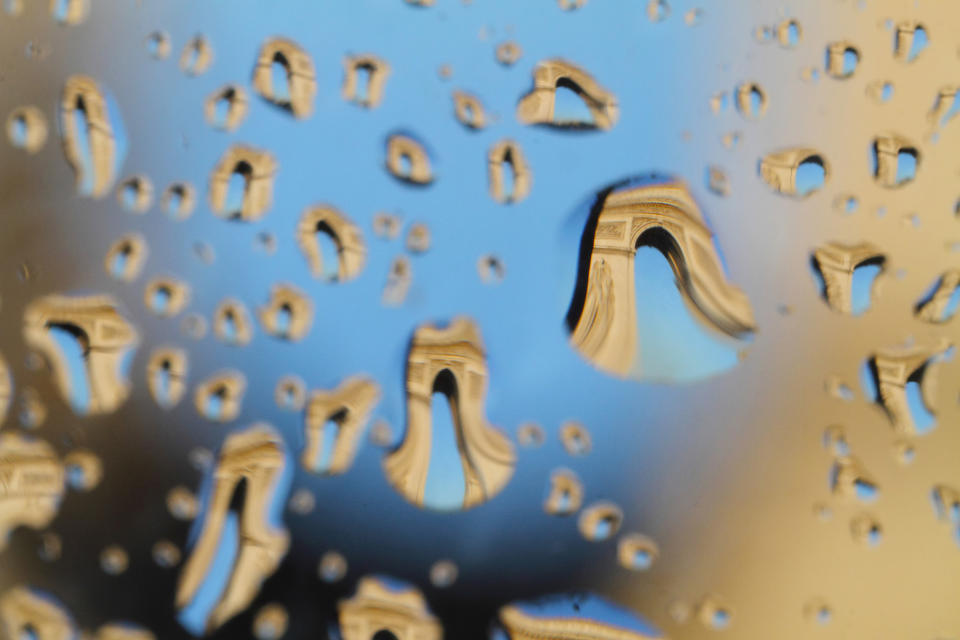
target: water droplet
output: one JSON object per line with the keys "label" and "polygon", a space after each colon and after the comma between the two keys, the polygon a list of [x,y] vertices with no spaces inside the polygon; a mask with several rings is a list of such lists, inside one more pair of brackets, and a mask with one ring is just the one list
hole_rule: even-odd
{"label": "water droplet", "polygon": [[547,487],[547,491],[543,506],[545,513],[556,516],[567,516],[576,513],[582,505],[584,490],[582,482],[576,473],[568,469],[560,468],[552,471]]}
{"label": "water droplet", "polygon": [[753,31],[753,35],[756,42],[763,44],[770,42],[773,36],[773,31],[768,25],[758,25]]}
{"label": "water droplet", "polygon": [[878,103],[886,103],[893,97],[894,91],[894,86],[891,82],[879,80],[871,82],[867,86],[867,95],[873,100]]}
{"label": "water droplet", "polygon": [[311,393],[306,412],[305,427],[305,444],[301,460],[302,465],[307,471],[329,475],[344,474],[351,466],[370,415],[380,398],[380,388],[373,380],[356,376],[347,379],[334,390],[316,390]]}
{"label": "water droplet", "polygon": [[53,532],[44,532],[41,536],[40,546],[38,550],[39,557],[46,562],[53,562],[59,559],[62,554],[62,540],[60,536]]}
{"label": "water droplet", "polygon": [[879,487],[857,459],[849,456],[842,456],[837,458],[831,468],[829,478],[831,490],[835,496],[848,499],[856,498],[863,502],[873,502],[879,497]]}
{"label": "water droplet", "polygon": [[960,269],[952,269],[943,273],[915,306],[915,314],[918,319],[928,322],[937,324],[947,322],[955,315],[960,304]]}
{"label": "water droplet", "polygon": [[188,183],[173,183],[166,188],[161,197],[161,207],[168,217],[176,221],[181,221],[187,219],[192,213],[196,204],[196,196],[194,188]]}
{"label": "water droplet", "polygon": [[929,44],[929,37],[925,27],[921,24],[914,21],[904,21],[897,24],[894,36],[893,51],[896,59],[905,62],[913,62],[917,57]]}
{"label": "water droplet", "polygon": [[279,380],[275,388],[274,397],[276,403],[279,408],[291,411],[298,411],[302,409],[306,401],[306,386],[304,381],[300,377],[291,374],[283,377]]}
{"label": "water droplet", "polygon": [[520,445],[526,447],[539,447],[544,443],[546,438],[544,430],[539,424],[529,422],[519,425],[517,431],[517,440]]}
{"label": "water droplet", "polygon": [[118,545],[109,545],[102,550],[100,556],[100,566],[105,573],[116,576],[125,572],[129,565],[129,558],[125,549]]}
{"label": "water droplet", "polygon": [[830,177],[830,168],[825,158],[814,149],[806,148],[792,148],[769,153],[760,161],[759,172],[761,177],[774,191],[786,195],[804,198],[823,188]]}
{"label": "water droplet", "polygon": [[476,130],[484,128],[487,123],[487,117],[482,104],[477,96],[461,91],[453,91],[453,96],[455,116],[459,122],[469,129]]}
{"label": "water droplet", "polygon": [[729,100],[728,94],[723,90],[712,95],[710,99],[710,106],[713,113],[717,114],[726,110]]}
{"label": "water droplet", "polygon": [[65,455],[64,462],[67,483],[73,490],[84,491],[91,491],[99,485],[103,475],[102,463],[99,457],[91,451],[84,449],[77,449]]}
{"label": "water droplet", "polygon": [[[615,96],[600,86],[588,72],[570,63],[559,59],[548,59],[538,63],[534,71],[534,88],[518,102],[516,114],[518,121],[524,124],[540,124],[555,127],[573,129],[596,129],[607,130],[613,127],[619,118],[619,106]],[[558,113],[556,102],[561,90],[571,92],[590,114],[585,117],[578,114],[572,117],[562,112]]]}
{"label": "water droplet", "polygon": [[805,603],[803,607],[803,616],[808,622],[824,625],[831,621],[833,614],[832,610],[828,603],[823,598],[813,598]]}
{"label": "water droplet", "polygon": [[195,388],[194,401],[195,407],[199,414],[209,420],[220,422],[227,422],[235,419],[240,412],[246,387],[246,379],[239,371],[227,370],[213,375],[202,382]]}
{"label": "water droplet", "polygon": [[53,0],[49,3],[51,15],[57,22],[63,25],[75,26],[84,22],[89,14],[90,8],[90,4],[89,0]]}
{"label": "water droplet", "polygon": [[532,180],[532,174],[519,144],[512,140],[504,139],[492,146],[488,153],[488,180],[491,197],[498,203],[517,203],[526,198],[531,188]]}
{"label": "water droplet", "polygon": [[706,181],[708,189],[716,195],[723,197],[729,195],[730,190],[729,181],[726,172],[720,167],[712,165],[707,167],[706,176]]}
{"label": "water droplet", "polygon": [[581,423],[574,421],[568,421],[561,426],[560,433],[560,439],[567,453],[573,456],[580,456],[588,454],[592,448],[592,440],[589,432]]}
{"label": "water droplet", "polygon": [[294,513],[300,515],[306,515],[310,513],[315,509],[316,503],[316,499],[313,493],[309,489],[301,488],[293,492],[289,501],[289,509]]}
{"label": "water droplet", "polygon": [[851,534],[855,542],[866,546],[875,547],[882,541],[883,533],[882,525],[870,514],[863,513],[854,517],[851,521],[850,526]]}
{"label": "water droplet", "polygon": [[130,383],[127,378],[125,364],[129,364],[130,356],[139,342],[137,331],[119,312],[116,302],[108,296],[71,297],[59,295],[51,295],[31,302],[24,313],[23,334],[28,345],[42,354],[52,366],[54,378],[61,395],[76,413],[83,415],[113,412],[125,401],[130,392]]}
{"label": "water droplet", "polygon": [[166,500],[167,508],[171,516],[179,520],[186,521],[192,521],[196,516],[199,510],[199,502],[196,496],[186,487],[180,485],[173,488],[167,493]]}
{"label": "water droplet", "polygon": [[134,280],[140,275],[148,254],[146,240],[139,234],[127,234],[112,244],[106,255],[104,263],[106,272],[112,277],[123,282],[130,282]]}
{"label": "water droplet", "polygon": [[153,32],[148,35],[145,42],[148,53],[154,58],[158,60],[166,59],[169,55],[172,47],[169,36],[166,32],[158,30]]}
{"label": "water droplet", "polygon": [[0,458],[3,462],[3,491],[0,495],[0,511],[4,515],[0,521],[0,552],[6,547],[12,530],[20,526],[25,526],[35,529],[42,529],[49,525],[57,513],[64,491],[64,469],[54,450],[48,443],[13,433],[0,433]]}
{"label": "water droplet", "polygon": [[616,535],[623,521],[623,512],[618,506],[610,502],[602,501],[591,504],[582,511],[578,520],[578,528],[581,534],[586,540],[594,542],[601,542],[611,538]]}
{"label": "water droplet", "polygon": [[776,32],[778,41],[780,45],[786,48],[793,48],[798,45],[802,38],[803,32],[800,23],[795,19],[787,19],[778,24]]}
{"label": "water droplet", "polygon": [[667,0],[648,0],[646,9],[648,19],[652,22],[660,22],[669,17],[671,10]]}
{"label": "water droplet", "polygon": [[374,234],[381,238],[388,240],[394,239],[399,235],[401,224],[399,216],[384,212],[379,212],[374,215],[372,223]]}
{"label": "water droplet", "polygon": [[287,630],[288,624],[288,614],[286,609],[282,605],[275,603],[271,603],[261,607],[257,613],[253,623],[253,634],[257,640],[278,640],[284,636]]}
{"label": "water droplet", "polygon": [[334,551],[328,551],[322,556],[317,569],[319,577],[324,581],[330,583],[336,582],[343,578],[347,571],[348,566],[346,558],[338,552]]}
{"label": "water droplet", "polygon": [[151,354],[146,367],[148,387],[155,402],[163,409],[170,409],[177,405],[186,390],[186,385],[188,362],[187,353],[180,349],[164,347],[154,350]]}
{"label": "water droplet", "polygon": [[270,153],[242,145],[234,145],[224,153],[211,175],[209,197],[211,208],[217,216],[225,219],[248,222],[261,219],[272,206],[274,181],[277,170],[277,163]]}
{"label": "water droplet", "polygon": [[486,284],[498,284],[502,282],[505,277],[505,267],[502,262],[497,256],[491,254],[487,254],[480,257],[477,262],[477,270],[482,282]]}
{"label": "water droplet", "polygon": [[405,256],[398,256],[392,260],[381,299],[384,306],[399,306],[405,299],[412,280],[412,266],[409,259]]}
{"label": "water droplet", "polygon": [[173,543],[168,540],[159,540],[152,548],[152,556],[156,564],[163,569],[171,568],[179,564],[181,557],[180,549]]}
{"label": "water droplet", "polygon": [[127,210],[134,213],[143,213],[147,211],[152,204],[153,198],[153,187],[151,182],[146,176],[138,175],[126,179],[118,185],[117,194],[118,202]]}
{"label": "water droplet", "polygon": [[[443,636],[443,630],[439,620],[431,613],[421,592],[414,587],[391,578],[367,576],[359,581],[355,595],[338,603],[340,629],[364,629],[371,640],[408,640],[404,636],[420,638],[427,640],[440,640]],[[410,632],[394,634],[391,629]],[[370,635],[373,630],[379,630],[376,634]]]}
{"label": "water droplet", "polygon": [[303,339],[310,330],[313,320],[313,305],[309,297],[298,289],[289,284],[278,284],[271,288],[270,297],[267,303],[259,308],[258,315],[261,323],[268,334],[276,338],[291,341],[298,341]]}
{"label": "water droplet", "polygon": [[199,536],[195,539],[180,576],[175,600],[180,623],[195,635],[213,631],[248,607],[257,595],[264,580],[273,574],[289,549],[290,537],[283,524],[272,516],[285,503],[288,484],[280,481],[284,477],[288,459],[282,438],[271,426],[259,422],[244,430],[231,433],[224,441],[215,467],[209,471],[209,500],[204,500],[204,510],[198,517]]}
{"label": "water droplet", "polygon": [[733,149],[738,146],[741,138],[741,133],[736,131],[732,131],[724,134],[722,138],[722,142],[725,148],[729,149]]}
{"label": "water droplet", "polygon": [[684,15],[684,21],[686,25],[691,27],[699,25],[701,23],[703,16],[703,10],[699,8],[691,8]]}
{"label": "water droplet", "polygon": [[190,299],[190,288],[186,283],[170,277],[159,277],[150,281],[145,288],[144,297],[144,303],[149,310],[161,317],[173,317],[179,314],[186,306]]}
{"label": "water droplet", "polygon": [[43,425],[47,416],[47,409],[38,392],[32,388],[28,387],[21,390],[18,405],[18,418],[21,426],[27,429],[37,429]]}
{"label": "water droplet", "polygon": [[[478,327],[467,317],[457,317],[444,327],[426,324],[416,328],[408,350],[406,372],[406,398],[407,426],[403,441],[383,459],[383,468],[392,487],[414,505],[441,510],[466,510],[488,501],[501,492],[513,475],[516,458],[512,443],[502,432],[488,423],[485,414],[486,391],[488,376],[486,356]],[[443,404],[449,405],[450,428],[442,430],[434,421],[444,421]],[[462,474],[463,485],[449,481],[452,475]],[[429,473],[430,468],[441,473]]]}
{"label": "water droplet", "polygon": [[827,427],[824,431],[822,439],[824,448],[833,455],[838,456],[847,456],[849,453],[849,445],[847,441],[845,431],[842,426],[834,424]]}
{"label": "water droplet", "polygon": [[620,565],[627,569],[638,571],[644,571],[650,568],[659,556],[659,549],[656,543],[650,538],[644,535],[636,533],[622,535],[618,542],[618,558]]}
{"label": "water droplet", "polygon": [[699,621],[706,627],[715,630],[726,629],[732,623],[732,610],[726,605],[716,596],[708,595],[701,600],[697,607],[696,615]]}
{"label": "water droplet", "polygon": [[366,108],[374,108],[379,105],[383,97],[386,82],[390,74],[390,65],[383,59],[371,54],[345,56],[343,64],[345,72],[342,94],[344,99]]}
{"label": "water droplet", "polygon": [[59,110],[60,129],[64,154],[68,162],[74,170],[76,189],[82,195],[100,198],[111,189],[126,152],[123,127],[118,110],[103,88],[91,77],[75,75],[67,79],[62,92]]}
{"label": "water droplet", "polygon": [[7,137],[13,147],[26,150],[30,154],[38,153],[44,146],[48,136],[48,128],[46,116],[39,108],[32,106],[23,106],[15,109],[9,114],[6,124]]}
{"label": "water droplet", "polygon": [[310,267],[311,273],[315,278],[321,278],[333,282],[343,282],[351,280],[358,276],[363,269],[366,259],[366,247],[361,229],[334,207],[322,205],[307,208],[301,216],[296,232],[297,242]]}
{"label": "water droplet", "polygon": [[246,118],[249,107],[249,102],[245,90],[237,85],[226,85],[211,93],[206,99],[204,105],[204,112],[207,122],[214,128],[226,131],[234,131]]}
{"label": "water droplet", "polygon": [[516,63],[522,56],[522,49],[519,44],[514,41],[506,41],[497,46],[495,54],[498,62],[504,66],[510,66]]}
{"label": "water droplet", "polygon": [[214,313],[213,328],[215,336],[226,344],[237,346],[243,346],[249,343],[253,336],[253,322],[249,312],[244,304],[237,299],[227,298],[220,302]]}
{"label": "water droplet", "polygon": [[936,426],[936,416],[932,408],[935,395],[937,356],[946,351],[946,347],[907,346],[879,350],[867,360],[862,372],[866,395],[883,408],[897,433],[906,436],[926,434]]}
{"label": "water droplet", "polygon": [[413,137],[398,133],[388,136],[386,147],[386,167],[391,174],[398,179],[409,184],[422,186],[427,185],[433,181],[433,177],[429,155],[424,145]]}
{"label": "water droplet", "polygon": [[820,294],[830,308],[841,313],[857,316],[868,310],[880,291],[887,260],[885,255],[873,244],[865,242],[853,245],[830,242],[816,249],[811,258],[812,271],[820,287]]}
{"label": "water droplet", "polygon": [[907,139],[895,133],[884,133],[875,138],[870,150],[871,171],[877,183],[884,187],[891,188],[901,187],[914,180],[921,159],[919,150]]}
{"label": "water droplet", "polygon": [[664,637],[661,632],[633,611],[611,603],[589,593],[578,593],[547,596],[536,601],[512,603],[500,609],[499,618],[507,633],[501,637],[518,638],[621,638],[625,640],[651,640]]}
{"label": "water droplet", "polygon": [[409,252],[416,254],[420,254],[429,250],[431,243],[431,236],[429,228],[425,223],[418,222],[411,225],[408,231],[406,239],[406,247]]}
{"label": "water droplet", "polygon": [[431,583],[437,588],[444,589],[453,585],[458,576],[458,568],[456,564],[449,560],[439,560],[431,566],[429,575]]}
{"label": "water droplet", "polygon": [[857,48],[850,43],[845,41],[832,42],[827,46],[826,53],[825,71],[830,76],[837,79],[845,79],[851,77],[854,73],[858,65],[860,58],[860,54]]}
{"label": "water droplet", "polygon": [[198,76],[206,72],[212,63],[213,59],[213,49],[206,37],[201,34],[196,34],[184,47],[181,53],[179,64],[181,71],[191,76]]}
{"label": "water droplet", "polygon": [[899,440],[894,443],[894,448],[897,461],[902,465],[908,465],[914,461],[916,453],[914,444],[912,442],[905,440]]}
{"label": "water droplet", "polygon": [[253,87],[265,99],[301,119],[312,115],[317,88],[315,67],[312,59],[308,53],[291,40],[280,38],[270,38],[262,45],[253,74]]}

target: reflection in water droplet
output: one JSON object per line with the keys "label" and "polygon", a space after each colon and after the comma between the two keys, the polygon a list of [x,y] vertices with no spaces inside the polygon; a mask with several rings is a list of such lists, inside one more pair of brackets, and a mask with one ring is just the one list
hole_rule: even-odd
{"label": "reflection in water droplet", "polygon": [[0,461],[3,461],[2,478],[0,485],[0,552],[6,547],[11,532],[16,528],[22,526],[38,529],[48,526],[56,515],[63,495],[65,475],[64,468],[50,445],[43,441],[25,437],[15,433],[0,433]]}
{"label": "reflection in water droplet", "polygon": [[[28,387],[21,391],[18,404],[18,416],[21,426],[27,429],[34,429],[38,428],[44,424],[47,414],[47,410],[46,406],[35,389]],[[82,391],[78,391],[77,396],[81,400],[86,397]],[[79,406],[83,406],[82,401]]]}
{"label": "reflection in water droplet", "polygon": [[618,542],[618,561],[624,568],[636,571],[644,571],[650,568],[659,556],[659,548],[651,538],[637,533],[630,533],[621,537]]}
{"label": "reflection in water droplet", "polygon": [[803,198],[819,190],[825,186],[830,174],[829,166],[825,158],[816,151],[809,148],[793,148],[767,154],[760,162],[759,171],[761,178],[775,191],[782,194]]}
{"label": "reflection in water droplet", "polygon": [[567,516],[577,512],[582,505],[584,490],[583,484],[575,472],[564,468],[559,468],[552,471],[547,487],[547,491],[543,506],[545,512],[551,515],[560,516]]}
{"label": "reflection in water droplet", "polygon": [[916,173],[920,163],[920,152],[909,140],[897,134],[888,132],[878,135],[874,140],[870,149],[870,159],[871,171],[877,183],[884,187],[891,188],[899,188],[910,182],[916,177]]}
{"label": "reflection in water droplet", "polygon": [[54,377],[62,397],[69,402],[75,412],[82,415],[113,412],[125,401],[130,391],[127,369],[139,339],[136,331],[120,313],[114,300],[107,296],[73,297],[52,295],[37,300],[30,304],[24,313],[23,334],[28,345],[41,353],[52,366]]}
{"label": "reflection in water droplet", "polygon": [[246,388],[246,379],[240,372],[228,370],[217,373],[200,383],[196,388],[194,398],[195,407],[199,414],[209,420],[220,422],[227,422],[236,418],[242,407],[243,398]]}
{"label": "reflection in water droplet", "polygon": [[646,9],[648,19],[652,22],[659,22],[665,20],[671,14],[671,9],[667,1],[668,0],[648,0]]}
{"label": "reflection in water droplet", "polygon": [[621,525],[623,518],[623,512],[618,506],[610,502],[601,501],[594,503],[583,510],[578,521],[578,527],[581,534],[585,539],[594,542],[604,541],[616,535]]}
{"label": "reflection in water droplet", "polygon": [[20,586],[7,589],[0,597],[0,629],[9,640],[71,640],[76,637],[76,628],[66,608],[51,594],[36,589]]}
{"label": "reflection in water droplet", "polygon": [[109,545],[102,550],[100,556],[100,566],[105,573],[116,576],[125,572],[129,565],[129,557],[125,549],[118,545]]}
{"label": "reflection in water droplet", "polygon": [[814,251],[811,258],[811,270],[819,285],[821,296],[832,310],[855,316],[861,315],[869,309],[880,291],[881,277],[886,267],[887,257],[872,243],[847,244],[830,242],[821,246]]}
{"label": "reflection in water droplet", "polygon": [[955,315],[960,304],[960,269],[951,269],[942,274],[915,306],[915,316],[921,320],[932,323],[943,323],[948,321]]}
{"label": "reflection in water droplet", "polygon": [[288,508],[294,513],[301,515],[306,515],[312,512],[316,505],[316,499],[313,493],[309,489],[301,488],[293,492],[289,501]]}
{"label": "reflection in water droplet", "polygon": [[157,315],[163,317],[173,317],[179,314],[186,306],[190,298],[190,289],[187,284],[170,277],[160,277],[150,281],[145,288],[144,301],[147,308]]}
{"label": "reflection in water droplet", "polygon": [[699,25],[702,19],[703,15],[703,10],[699,8],[692,8],[687,11],[684,15],[684,21],[686,25],[691,27]]}
{"label": "reflection in water droplet", "polygon": [[402,181],[409,184],[423,186],[427,185],[433,181],[434,177],[432,173],[430,158],[426,148],[420,141],[409,135],[394,133],[387,138],[386,147],[386,167],[393,176]]}
{"label": "reflection in water droplet", "polygon": [[[431,613],[421,592],[412,586],[390,578],[378,576],[361,578],[354,596],[338,603],[340,630],[344,632],[344,640],[386,640],[391,637],[397,640],[442,640],[443,630],[439,620]],[[399,632],[394,634],[391,630]]]}
{"label": "reflection in water droplet", "polygon": [[708,189],[716,195],[723,197],[729,195],[730,189],[729,181],[726,172],[720,166],[710,165],[706,171],[706,184]]}
{"label": "reflection in water droplet", "polygon": [[490,194],[497,203],[517,203],[526,198],[529,193],[532,182],[532,174],[519,144],[512,140],[504,139],[492,146],[488,153],[488,180]]}
{"label": "reflection in water droplet", "polygon": [[284,636],[287,630],[288,624],[288,614],[285,608],[281,605],[277,603],[270,603],[262,607],[257,613],[253,623],[253,633],[257,640],[278,640]]}
{"label": "reflection in water droplet", "polygon": [[210,179],[209,192],[210,207],[218,217],[236,221],[250,222],[261,219],[272,206],[274,181],[277,170],[277,163],[270,153],[242,145],[234,145],[225,152],[214,169]]}
{"label": "reflection in water droplet", "polygon": [[568,421],[561,426],[560,433],[560,438],[563,445],[568,454],[575,456],[580,456],[588,454],[592,448],[592,440],[589,432],[581,423],[574,421]]}
{"label": "reflection in water droplet", "polygon": [[505,267],[501,260],[496,256],[491,254],[487,254],[480,257],[477,262],[477,270],[482,282],[486,284],[498,284],[502,282],[505,277]]}
{"label": "reflection in water droplet", "polygon": [[865,362],[862,371],[862,380],[866,396],[883,408],[897,433],[906,436],[926,434],[936,426],[936,417],[933,407],[935,395],[936,370],[938,366],[938,356],[946,352],[948,345],[936,347],[898,347],[879,350]]}
{"label": "reflection in water droplet", "polygon": [[805,603],[803,607],[803,617],[809,622],[825,625],[831,621],[833,613],[831,608],[827,602],[821,598],[813,598]]}
{"label": "reflection in water droplet", "polygon": [[146,176],[138,175],[126,179],[118,185],[117,198],[121,205],[127,210],[134,213],[143,213],[147,211],[152,204],[153,198],[153,187],[151,182]]}
{"label": "reflection in water droplet", "polygon": [[596,639],[616,638],[620,640],[649,640],[662,639],[663,635],[648,622],[633,611],[613,604],[594,595],[577,593],[573,595],[556,595],[529,602],[515,602],[501,608],[499,614],[500,621],[511,639],[530,638]]}
{"label": "reflection in water droplet", "polygon": [[160,540],[152,547],[152,556],[156,564],[162,568],[171,568],[179,564],[181,557],[180,549],[173,543],[167,540]]}
{"label": "reflection in water droplet", "polygon": [[866,546],[875,547],[882,541],[883,532],[882,525],[870,514],[863,513],[854,517],[850,522],[851,535],[856,542]]}
{"label": "reflection in water droplet", "polygon": [[182,221],[189,217],[192,213],[196,203],[196,197],[194,188],[188,183],[173,183],[166,188],[161,197],[161,207],[168,217],[176,221]]}
{"label": "reflection in water droplet", "polygon": [[405,299],[412,280],[412,266],[409,259],[405,256],[398,256],[392,260],[381,300],[383,305],[388,306],[399,306]]}
{"label": "reflection in water droplet", "polygon": [[338,552],[334,551],[328,551],[322,556],[317,568],[319,577],[324,581],[330,583],[336,582],[343,578],[347,571],[348,566],[346,558]]}
{"label": "reflection in water droplet", "polygon": [[371,380],[360,376],[349,378],[334,390],[326,391],[316,390],[312,392],[306,409],[305,428],[305,444],[301,459],[302,467],[310,472],[328,475],[344,474],[351,467],[370,415],[380,398],[380,387]]}
{"label": "reflection in water droplet", "polygon": [[90,10],[90,0],[50,0],[49,4],[51,15],[59,24],[74,26],[80,24],[86,20]]}
{"label": "reflection in water droplet", "polygon": [[829,44],[826,50],[825,72],[833,78],[844,79],[851,77],[854,73],[858,65],[860,58],[860,54],[857,48],[850,43],[845,41],[837,41]]}
{"label": "reflection in water droplet", "polygon": [[495,54],[497,61],[504,66],[510,66],[516,63],[521,57],[523,52],[519,44],[513,41],[506,41],[497,46]]}
{"label": "reflection in water droplet", "polygon": [[[486,357],[478,328],[466,317],[457,317],[445,327],[423,324],[415,330],[407,356],[406,381],[406,431],[400,445],[383,459],[383,468],[392,487],[410,502],[422,507],[445,510],[465,510],[488,501],[501,491],[512,476],[516,460],[513,446],[503,433],[488,423],[485,414],[486,391],[488,375]],[[456,481],[448,482],[449,476],[435,475],[441,469],[440,474],[450,473],[463,478],[462,491],[457,496]],[[428,477],[430,487],[441,492],[435,495],[443,504],[432,504],[428,497]],[[435,420],[450,414],[451,428],[444,429],[435,424]],[[449,446],[440,451],[432,449],[445,443]],[[449,411],[442,412],[443,401],[449,404]]]}
{"label": "reflection in water droplet", "polygon": [[371,54],[345,56],[343,63],[345,72],[342,93],[344,99],[367,108],[374,108],[379,105],[383,97],[385,85],[390,73],[390,65],[383,59]]}
{"label": "reflection in water droplet", "polygon": [[146,240],[139,234],[127,234],[112,244],[106,255],[104,263],[106,272],[112,277],[123,282],[130,282],[136,279],[141,272],[148,254]]}
{"label": "reflection in water droplet", "polygon": [[545,441],[545,433],[543,429],[539,424],[529,422],[519,425],[517,431],[517,440],[520,445],[526,447],[540,447]]}
{"label": "reflection in water droplet", "polygon": [[196,34],[184,47],[181,53],[179,64],[180,69],[189,76],[198,76],[206,72],[210,66],[213,60],[213,49],[206,37],[201,34]]}
{"label": "reflection in water droplet", "polygon": [[276,338],[291,341],[298,341],[303,339],[310,330],[313,320],[313,305],[310,299],[301,291],[288,284],[278,284],[271,288],[270,297],[267,303],[259,309],[258,313],[260,321],[267,333]]}
{"label": "reflection in water droplet", "polygon": [[[603,88],[584,70],[566,61],[559,59],[550,59],[539,62],[534,71],[534,88],[517,103],[517,120],[524,124],[541,124],[555,127],[577,129],[596,129],[607,130],[614,126],[619,116],[619,107],[615,96]],[[561,89],[568,90],[577,95],[578,113],[582,113],[582,106],[586,107],[590,115],[572,117],[557,108],[557,100]]]}
{"label": "reflection in water droplet", "polygon": [[904,21],[897,24],[894,36],[893,49],[895,58],[905,62],[913,62],[917,57],[929,44],[929,39],[925,26],[914,21]]}
{"label": "reflection in water droplet", "polygon": [[849,453],[849,445],[847,441],[845,431],[842,426],[834,424],[827,427],[824,431],[822,441],[824,448],[833,455],[838,456],[847,456]]}
{"label": "reflection in water droplet", "polygon": [[332,282],[344,282],[356,278],[363,269],[366,259],[366,247],[361,229],[357,226],[344,214],[332,206],[320,205],[307,208],[302,214],[296,230],[297,243],[308,263],[313,276]]}
{"label": "reflection in water droplet", "polygon": [[188,361],[186,352],[180,349],[163,347],[157,349],[151,353],[146,368],[148,387],[155,402],[163,409],[170,409],[178,404],[186,389],[186,384]]}
{"label": "reflection in water droplet", "polygon": [[458,576],[458,568],[456,564],[449,560],[439,560],[430,567],[429,577],[432,584],[436,587],[442,589],[452,586]]}
{"label": "reflection in water droplet", "polygon": [[253,336],[253,322],[249,312],[244,304],[237,299],[227,298],[220,302],[214,313],[213,324],[214,333],[218,339],[229,345],[238,346],[243,346],[249,343]]}
{"label": "reflection in water droplet", "polygon": [[264,99],[280,107],[300,119],[308,117],[313,113],[316,90],[316,74],[313,61],[308,53],[291,40],[280,38],[272,38],[263,43],[259,53],[252,80],[254,88]]}
{"label": "reflection in water droplet", "polygon": [[799,22],[795,19],[787,19],[778,24],[776,32],[778,41],[780,45],[786,48],[792,48],[798,45],[802,37],[803,32]]}
{"label": "reflection in water droplet", "polygon": [[751,82],[741,84],[736,87],[735,94],[735,104],[738,112],[746,118],[752,120],[756,120],[762,117],[766,113],[768,102],[766,93],[760,85],[756,83]]}
{"label": "reflection in water droplet", "polygon": [[841,456],[836,459],[830,471],[829,482],[831,490],[835,496],[843,498],[856,498],[863,502],[873,502],[879,497],[879,487],[874,480],[870,477],[857,459],[849,456]]}
{"label": "reflection in water droplet", "polygon": [[187,488],[181,485],[173,488],[167,493],[166,500],[167,508],[171,516],[179,520],[186,521],[192,521],[196,516],[199,510],[199,502],[194,494]]}
{"label": "reflection in water droplet", "polygon": [[7,138],[13,146],[26,151],[31,154],[39,152],[45,144],[48,134],[48,127],[45,115],[39,108],[32,106],[25,106],[14,109],[9,115],[6,122]]}
{"label": "reflection in water droplet", "polygon": [[462,124],[469,129],[476,130],[484,128],[487,123],[487,117],[482,104],[478,98],[471,94],[459,90],[453,92],[454,110],[457,120]]}
{"label": "reflection in water droplet", "polygon": [[886,103],[893,97],[894,91],[894,86],[891,82],[878,80],[872,82],[867,85],[867,95],[873,100],[878,103]]}
{"label": "reflection in water droplet", "polygon": [[169,56],[171,49],[170,35],[163,31],[158,31],[151,32],[147,37],[145,43],[148,53],[154,58],[160,60],[165,59]]}
{"label": "reflection in water droplet", "polygon": [[291,411],[298,411],[302,409],[306,401],[306,384],[300,377],[292,374],[283,377],[279,380],[275,388],[274,395],[275,402],[279,408]]}
{"label": "reflection in water droplet", "polygon": [[406,239],[406,249],[412,253],[418,254],[427,252],[431,245],[431,236],[429,228],[425,223],[418,222],[411,225],[408,231]]}
{"label": "reflection in water droplet", "polygon": [[202,512],[196,522],[192,548],[181,573],[176,595],[179,622],[194,635],[214,630],[249,606],[259,591],[262,582],[276,570],[289,548],[289,535],[282,523],[282,513],[291,474],[283,441],[271,426],[261,423],[226,436],[215,467],[209,474],[207,494],[203,501]]}
{"label": "reflection in water droplet", "polygon": [[732,618],[732,612],[729,607],[722,603],[718,597],[711,595],[707,595],[697,606],[697,618],[705,627],[716,630],[726,629],[731,624]]}
{"label": "reflection in water droplet", "polygon": [[216,129],[231,131],[235,130],[246,118],[249,106],[245,90],[237,85],[226,85],[211,93],[206,99],[204,105],[204,112],[207,122]]}
{"label": "reflection in water droplet", "polygon": [[97,487],[101,480],[103,475],[102,463],[99,457],[91,451],[84,449],[76,449],[66,455],[63,462],[66,475],[66,482],[72,489],[80,491],[90,491]]}
{"label": "reflection in water droplet", "polygon": [[675,382],[694,380],[716,374],[737,364],[743,341],[751,336],[754,327],[752,306],[742,291],[727,281],[716,244],[700,210],[683,182],[663,177],[637,178],[603,192],[584,223],[575,290],[566,318],[571,344],[594,365],[615,376]]}
{"label": "reflection in water droplet", "polygon": [[76,74],[67,79],[62,92],[59,110],[60,129],[64,154],[74,171],[77,191],[82,195],[100,198],[111,189],[126,152],[125,134],[118,110],[112,100],[93,78]]}
{"label": "reflection in water droplet", "polygon": [[40,546],[38,550],[39,557],[46,562],[53,562],[59,559],[62,554],[62,540],[60,536],[53,532],[44,532],[41,536]]}

